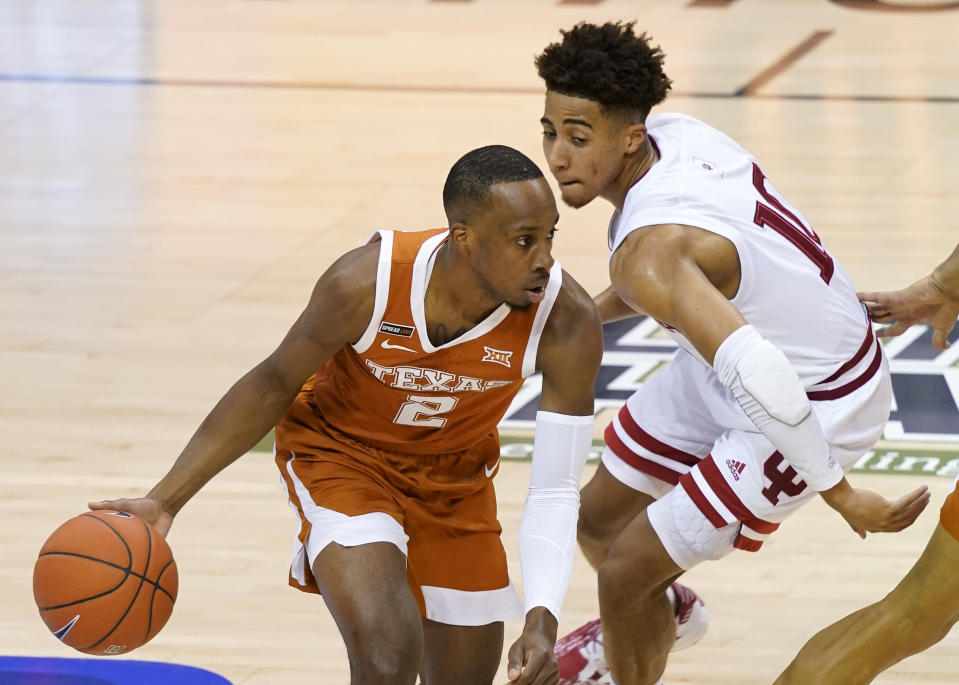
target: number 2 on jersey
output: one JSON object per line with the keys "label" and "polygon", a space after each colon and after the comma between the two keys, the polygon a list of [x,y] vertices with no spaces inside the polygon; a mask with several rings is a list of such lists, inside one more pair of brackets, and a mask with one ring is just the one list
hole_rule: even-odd
{"label": "number 2 on jersey", "polygon": [[407,400],[399,409],[393,423],[416,427],[439,428],[444,426],[447,420],[437,415],[448,413],[454,409],[458,401],[457,397],[447,396],[430,396],[408,395]]}
{"label": "number 2 on jersey", "polygon": [[834,272],[834,263],[830,256],[822,247],[821,241],[813,230],[805,224],[766,189],[765,184],[766,178],[757,164],[753,162],[753,185],[759,193],[769,204],[757,201],[754,219],[755,225],[771,228],[788,240],[807,256],[819,268],[821,278],[828,285]]}

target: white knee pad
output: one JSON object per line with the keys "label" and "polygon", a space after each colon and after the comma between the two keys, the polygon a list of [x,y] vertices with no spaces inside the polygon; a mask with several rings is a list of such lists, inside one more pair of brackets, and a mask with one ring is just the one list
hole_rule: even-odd
{"label": "white knee pad", "polygon": [[724,557],[732,551],[741,525],[737,522],[718,529],[705,517],[681,486],[676,486],[666,495],[652,504],[647,509],[647,515],[652,526],[667,552],[676,564],[685,570],[689,570],[703,561],[714,560]]}

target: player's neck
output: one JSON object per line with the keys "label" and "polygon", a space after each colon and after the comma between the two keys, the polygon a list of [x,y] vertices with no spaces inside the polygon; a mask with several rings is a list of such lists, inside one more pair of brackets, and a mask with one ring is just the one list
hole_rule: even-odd
{"label": "player's neck", "polygon": [[626,197],[629,191],[649,170],[659,159],[658,153],[647,134],[642,145],[635,155],[627,157],[622,171],[606,192],[600,195],[612,204],[618,211],[622,212]]}
{"label": "player's neck", "polygon": [[481,322],[502,303],[493,297],[486,295],[486,289],[482,283],[478,282],[471,269],[457,263],[456,256],[448,244],[444,244],[437,252],[432,273],[427,287],[424,306],[428,326],[432,329],[434,325],[445,324],[447,328],[460,329],[469,329]]}

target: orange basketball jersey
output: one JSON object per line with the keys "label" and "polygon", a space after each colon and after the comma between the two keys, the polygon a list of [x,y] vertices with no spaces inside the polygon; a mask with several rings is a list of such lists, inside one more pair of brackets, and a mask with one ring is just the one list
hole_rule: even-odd
{"label": "orange basketball jersey", "polygon": [[328,424],[373,446],[413,454],[437,454],[460,451],[477,444],[494,430],[527,376],[535,370],[538,344],[561,285],[561,266],[554,262],[543,300],[524,311],[514,310],[504,303],[468,332],[437,348],[429,341],[423,304],[436,252],[448,237],[446,229],[416,232],[379,231],[380,251],[373,316],[364,334],[355,344],[345,346],[312,378],[314,402]]}

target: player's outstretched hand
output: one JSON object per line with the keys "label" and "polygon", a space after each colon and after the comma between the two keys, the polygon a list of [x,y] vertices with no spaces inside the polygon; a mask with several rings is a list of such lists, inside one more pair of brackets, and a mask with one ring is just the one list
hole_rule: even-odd
{"label": "player's outstretched hand", "polygon": [[172,525],[173,516],[156,501],[149,498],[138,498],[136,499],[128,499],[106,500],[88,503],[88,507],[92,510],[116,510],[131,513],[149,523],[164,537],[166,537]]}
{"label": "player's outstretched hand", "polygon": [[559,678],[559,671],[554,652],[557,624],[556,619],[544,608],[535,608],[529,612],[523,632],[517,641],[513,643],[508,652],[508,677],[510,685],[555,685]]}
{"label": "player's outstretched hand", "polygon": [[852,488],[844,478],[837,486],[820,494],[830,506],[837,510],[860,537],[865,538],[867,533],[876,532],[896,532],[904,529],[912,524],[930,501],[929,487],[923,486],[895,501],[889,501],[874,491]]}
{"label": "player's outstretched hand", "polygon": [[959,316],[959,300],[945,291],[930,275],[906,288],[891,292],[866,292],[858,293],[858,297],[866,306],[873,321],[887,325],[877,332],[882,337],[899,335],[915,324],[920,323],[933,327],[933,344],[940,349],[947,349],[949,345],[947,338]]}

